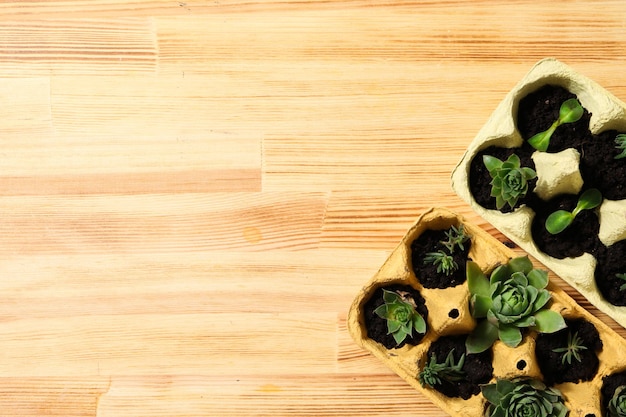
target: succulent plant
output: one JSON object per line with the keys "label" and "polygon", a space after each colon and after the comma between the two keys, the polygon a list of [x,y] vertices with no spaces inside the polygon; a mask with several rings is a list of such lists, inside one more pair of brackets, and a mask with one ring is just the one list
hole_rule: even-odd
{"label": "succulent plant", "polygon": [[614,157],[614,159],[621,159],[626,157],[626,134],[618,134],[615,139],[616,147],[617,148],[621,150],[621,153]]}
{"label": "succulent plant", "polygon": [[537,175],[533,169],[528,167],[521,167],[520,158],[515,154],[511,154],[505,162],[491,155],[483,155],[483,162],[489,173],[492,179],[491,183],[491,196],[496,198],[496,209],[502,209],[507,204],[513,209],[520,198],[522,198],[528,193],[528,181],[535,178]]}
{"label": "succulent plant", "polygon": [[592,188],[587,190],[580,196],[576,206],[571,212],[564,210],[557,210],[549,215],[545,222],[545,227],[548,232],[554,235],[562,232],[573,222],[575,218],[581,211],[595,208],[601,204],[603,198],[601,193],[598,189]]}
{"label": "succulent plant", "polygon": [[607,417],[626,417],[626,384],[621,386],[617,387],[608,403],[607,413]]}
{"label": "succulent plant", "polygon": [[444,232],[447,239],[441,242],[448,250],[452,254],[455,250],[458,245],[459,250],[464,250],[464,244],[469,238],[464,229],[464,226],[461,224],[458,228],[453,225],[448,230]]}
{"label": "succulent plant", "polygon": [[561,392],[554,388],[547,387],[543,382],[533,379],[515,379],[511,380],[499,379],[493,384],[481,386],[481,392],[488,402],[486,416],[491,417],[566,417],[570,412],[565,406]]}
{"label": "succulent plant", "polygon": [[567,346],[551,350],[556,353],[563,353],[562,357],[562,361],[563,365],[567,360],[568,365],[572,363],[572,357],[574,357],[578,362],[582,362],[579,352],[588,348],[582,344],[583,340],[578,337],[578,333],[576,332],[572,333],[568,332]]}
{"label": "succulent plant", "polygon": [[476,263],[471,261],[467,262],[467,281],[470,294],[470,314],[478,320],[478,324],[466,340],[466,352],[477,353],[487,350],[498,339],[508,346],[515,347],[521,343],[522,339],[521,329],[528,328],[543,333],[552,333],[567,327],[563,318],[559,313],[548,309],[548,304],[551,298],[550,292],[545,288],[548,283],[548,276],[546,271],[534,269],[528,256],[511,259],[506,265],[501,265],[494,269],[488,279]]}
{"label": "succulent plant", "polygon": [[407,294],[401,291],[390,291],[383,288],[383,297],[384,303],[374,310],[374,313],[387,320],[388,334],[392,334],[395,341],[398,345],[404,341],[407,336],[413,336],[413,330],[420,334],[426,333],[426,323],[424,319],[416,310],[416,306],[414,300]]}
{"label": "succulent plant", "polygon": [[426,363],[422,371],[418,374],[418,379],[422,387],[423,386],[427,385],[432,388],[436,385],[441,385],[443,381],[452,382],[464,380],[466,375],[462,368],[465,360],[465,354],[462,355],[457,363],[454,362],[454,348],[448,354],[444,362],[442,363],[438,363],[435,353],[431,354],[430,361]]}
{"label": "succulent plant", "polygon": [[567,123],[572,123],[578,121],[582,117],[584,110],[579,102],[575,97],[562,103],[559,110],[559,116],[555,122],[546,130],[536,134],[529,139],[528,142],[532,147],[540,151],[546,151],[549,145],[551,137],[555,130],[561,125]]}
{"label": "succulent plant", "polygon": [[449,255],[442,251],[436,252],[430,252],[425,254],[424,260],[424,264],[431,263],[437,267],[437,272],[442,273],[449,275],[458,269],[458,265],[451,255]]}

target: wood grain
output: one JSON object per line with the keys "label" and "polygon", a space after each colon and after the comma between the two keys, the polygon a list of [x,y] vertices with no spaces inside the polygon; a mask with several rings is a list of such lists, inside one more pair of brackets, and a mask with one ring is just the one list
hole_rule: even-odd
{"label": "wood grain", "polygon": [[[374,274],[418,215],[431,205],[450,207],[503,241],[504,237],[451,192],[449,176],[468,144],[506,93],[538,59],[554,55],[626,100],[626,86],[621,77],[626,63],[626,19],[621,1],[571,2],[464,0],[374,2],[367,0],[220,1],[120,0],[26,0],[0,3],[0,213],[0,416],[379,416],[442,416],[446,415],[351,341],[345,325],[347,307],[366,280]],[[626,331],[592,308],[579,294],[551,275],[570,295],[625,337]]]}

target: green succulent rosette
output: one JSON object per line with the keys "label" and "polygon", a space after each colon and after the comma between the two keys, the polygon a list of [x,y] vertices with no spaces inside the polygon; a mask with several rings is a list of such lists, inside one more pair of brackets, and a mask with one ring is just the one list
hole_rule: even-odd
{"label": "green succulent rosette", "polygon": [[396,292],[383,289],[383,296],[384,304],[380,305],[374,312],[378,316],[387,320],[388,334],[391,334],[398,345],[404,341],[407,337],[413,335],[413,330],[420,334],[426,333],[426,323],[424,319],[416,310],[416,306],[414,300],[406,296],[401,292]]}
{"label": "green succulent rosette", "polygon": [[553,333],[566,327],[563,317],[558,313],[549,309],[550,293],[546,288],[548,281],[547,271],[534,269],[528,256],[513,259],[507,264],[496,267],[488,279],[476,263],[470,261],[467,265],[467,280],[470,293],[470,314],[479,321],[465,343],[468,353],[479,353],[488,349],[498,339],[508,346],[517,347],[523,339],[521,329],[528,328],[543,333]]}
{"label": "green succulent rosette", "polygon": [[626,417],[626,384],[618,387],[615,391],[608,404],[607,415],[609,417]]}
{"label": "green succulent rosette", "polygon": [[505,162],[493,156],[487,155],[483,155],[483,162],[489,173],[492,179],[491,183],[491,196],[496,198],[496,208],[501,209],[507,204],[513,209],[520,198],[525,197],[529,189],[528,181],[535,178],[538,174],[531,168],[521,166],[520,158],[513,153]]}
{"label": "green succulent rosette", "polygon": [[554,388],[547,387],[543,382],[533,379],[516,379],[512,380],[498,379],[496,383],[487,385],[481,387],[481,392],[488,402],[486,417],[566,417],[570,412],[565,405],[560,391]]}

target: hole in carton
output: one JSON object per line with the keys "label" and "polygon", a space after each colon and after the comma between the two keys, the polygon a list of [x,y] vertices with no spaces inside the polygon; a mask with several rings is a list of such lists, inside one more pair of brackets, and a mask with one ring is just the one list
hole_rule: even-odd
{"label": "hole in carton", "polygon": [[523,370],[526,366],[527,364],[525,360],[519,360],[516,365],[517,369],[519,370]]}
{"label": "hole in carton", "polygon": [[583,417],[596,417],[594,413],[588,413],[590,414],[587,414]]}
{"label": "hole in carton", "polygon": [[449,317],[454,319],[458,318],[460,314],[458,309],[454,308],[455,309],[451,309],[448,314]]}

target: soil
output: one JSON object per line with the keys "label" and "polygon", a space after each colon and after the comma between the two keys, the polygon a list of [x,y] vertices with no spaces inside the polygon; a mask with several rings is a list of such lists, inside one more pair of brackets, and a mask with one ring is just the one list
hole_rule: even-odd
{"label": "soil", "polygon": [[412,269],[416,277],[423,287],[428,288],[438,288],[440,289],[452,287],[463,283],[466,279],[466,263],[471,245],[471,240],[468,239],[463,245],[464,249],[462,250],[457,246],[452,256],[458,267],[456,271],[449,275],[438,272],[436,266],[431,263],[424,263],[424,258],[427,253],[432,252],[443,251],[449,253],[448,249],[440,242],[446,240],[445,232],[449,229],[444,230],[426,230],[416,239],[411,244],[411,259]]}
{"label": "soil", "polygon": [[[478,354],[467,354],[462,368],[466,375],[466,380],[455,382],[442,381],[444,383],[435,385],[433,388],[445,395],[449,397],[460,397],[466,400],[472,396],[480,393],[480,385],[488,383],[491,380],[493,371],[492,362],[492,353],[490,349]],[[459,335],[455,336],[445,336],[441,337],[432,343],[424,360],[429,361],[433,352],[437,359],[438,363],[444,362],[450,351],[454,349],[453,356],[456,364],[465,351],[465,345],[466,335]]]}
{"label": "soil", "polygon": [[622,372],[616,374],[610,375],[603,378],[603,384],[601,388],[601,406],[604,411],[608,408],[608,404],[614,393],[617,388],[623,385],[626,385],[626,372]]}
{"label": "soil", "polygon": [[[590,323],[582,318],[574,320],[566,320],[567,328],[551,334],[539,334],[536,340],[535,352],[538,364],[544,377],[544,381],[547,385],[551,385],[566,382],[572,382],[589,381],[594,378],[598,370],[599,362],[597,354],[602,349],[603,345],[596,328]],[[553,349],[567,346],[568,336],[570,332],[578,335],[586,349],[579,351],[580,362],[572,356],[571,365],[567,361],[563,364],[562,357],[563,353],[553,351]]]}
{"label": "soil", "polygon": [[[615,244],[608,248],[600,242],[597,236],[599,225],[597,210],[585,210],[578,215],[570,227],[558,235],[551,235],[544,229],[545,219],[554,211],[560,209],[572,210],[579,195],[558,195],[547,201],[542,200],[533,192],[529,192],[524,199],[520,199],[514,209],[507,206],[500,210],[503,214],[523,205],[530,207],[535,213],[532,228],[532,236],[538,248],[548,255],[558,259],[576,257],[588,252],[599,260],[595,275],[597,284],[606,300],[615,305],[626,306],[626,291],[618,290],[623,282],[614,273],[626,273],[626,244]],[[584,184],[582,192],[590,188],[596,188],[600,190],[604,198],[612,200],[626,199],[626,158],[614,159],[622,151],[615,147],[615,137],[621,132],[610,130],[594,135],[589,130],[590,113],[586,110],[578,122],[560,125],[553,134],[547,152],[559,152],[573,147],[581,154],[580,171]],[[517,107],[516,122],[518,131],[525,140],[519,148],[488,148],[476,154],[470,165],[469,180],[470,191],[479,205],[491,210],[496,210],[494,198],[490,196],[491,179],[482,162],[482,155],[488,154],[505,160],[513,152],[519,156],[523,166],[535,168],[530,157],[535,150],[525,141],[537,133],[546,130],[558,117],[560,105],[566,100],[577,96],[561,86],[548,85],[540,88],[521,99]],[[528,190],[533,190],[536,183],[531,183]]]}
{"label": "soil", "polygon": [[[413,335],[408,337],[398,345],[392,335],[388,334],[387,321],[376,314],[374,310],[384,303],[383,294],[383,288],[392,291],[400,291],[407,292],[412,297],[416,304],[416,310],[424,319],[427,323],[428,311],[424,299],[417,290],[412,287],[398,284],[379,288],[375,290],[371,297],[364,306],[363,310],[365,323],[367,331],[367,336],[389,349],[400,348],[406,344],[413,345],[419,344],[425,335],[413,331]],[[426,333],[429,331],[427,327]]]}

